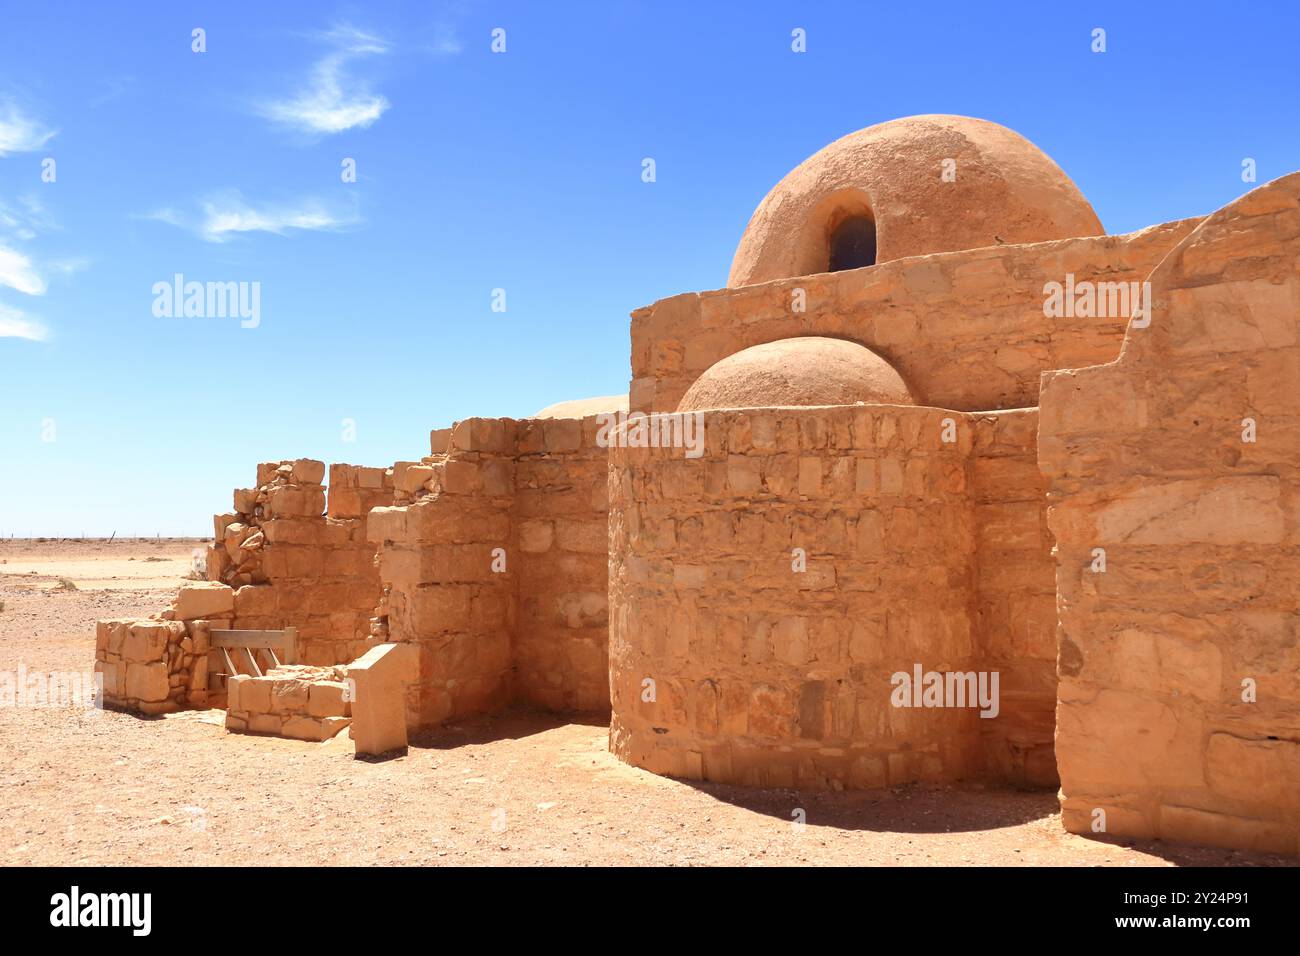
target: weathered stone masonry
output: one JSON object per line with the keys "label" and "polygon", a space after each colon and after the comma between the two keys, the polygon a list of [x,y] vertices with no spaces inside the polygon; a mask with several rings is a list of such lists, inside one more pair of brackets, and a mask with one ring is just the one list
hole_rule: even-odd
{"label": "weathered stone masonry", "polygon": [[[632,313],[630,395],[551,406],[527,420],[473,418],[431,433],[429,455],[382,469],[332,465],[326,511],[325,465],[307,459],[266,464],[216,525],[206,581],[185,584],[172,607],[149,620],[99,622],[96,655],[108,702],[147,713],[227,704],[223,688],[208,692],[213,628],[299,628],[303,665],[231,680],[228,728],[320,740],[347,726],[360,753],[405,746],[408,730],[520,703],[558,711],[611,712],[610,749],[622,760],[661,774],[763,787],[860,788],[969,780],[1059,788],[1064,825],[1072,832],[1300,852],[1300,173],[1256,189],[1213,215],[1108,237],[1080,191],[1050,158],[1013,132],[973,118],[928,115],[879,125],[840,139],[795,168],[759,205],[734,255],[728,288],[669,297]],[[998,677],[997,706],[895,707],[893,676],[914,670]],[[703,447],[645,447],[594,412],[698,415]],[[1048,310],[1050,287],[1096,288],[1092,306]],[[872,238],[844,265],[838,252],[844,228]]]}

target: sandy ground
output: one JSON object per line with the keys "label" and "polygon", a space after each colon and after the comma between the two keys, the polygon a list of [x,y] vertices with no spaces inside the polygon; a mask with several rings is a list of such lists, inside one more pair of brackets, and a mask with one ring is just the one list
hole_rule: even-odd
{"label": "sandy ground", "polygon": [[[1279,857],[1151,844],[1118,846],[1063,833],[1053,793],[969,789],[910,789],[856,794],[804,794],[672,781],[622,765],[607,754],[605,726],[525,712],[466,722],[421,736],[405,756],[377,762],[355,760],[346,735],[321,744],[225,734],[221,712],[191,712],[152,719],[63,706],[0,708],[0,864],[152,864],[471,864],[684,865],[739,864],[1148,866],[1288,863]],[[88,671],[92,667],[96,618],[152,613],[166,604],[199,541],[0,541],[0,672]],[[792,819],[800,808],[807,815],[804,827]]]}

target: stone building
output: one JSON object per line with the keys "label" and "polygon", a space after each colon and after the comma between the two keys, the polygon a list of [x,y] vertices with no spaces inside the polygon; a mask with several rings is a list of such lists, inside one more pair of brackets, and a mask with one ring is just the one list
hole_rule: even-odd
{"label": "stone building", "polygon": [[[1300,853],[1300,173],[1258,187],[1212,215],[1109,236],[1081,192],[1050,158],[1011,130],[969,117],[919,116],[873,126],[830,144],[793,170],[762,200],[740,240],[725,289],[676,295],[632,312],[629,395],[557,404],[525,420],[473,418],[433,432],[428,456],[382,468],[330,465],[304,460],[259,465],[253,488],[235,491],[233,512],[217,516],[205,583],[190,584],[157,620],[100,622],[97,654],[109,703],[148,712],[187,706],[227,706],[230,729],[322,739],[351,723],[359,750],[406,737],[371,733],[384,718],[414,729],[520,702],[549,710],[610,712],[612,752],[659,774],[761,787],[858,788],[975,780],[1059,788],[1068,830]],[[265,670],[217,655],[209,631],[296,628],[300,666]],[[401,659],[388,683],[373,677],[388,652]],[[349,696],[349,665],[366,676]]]}

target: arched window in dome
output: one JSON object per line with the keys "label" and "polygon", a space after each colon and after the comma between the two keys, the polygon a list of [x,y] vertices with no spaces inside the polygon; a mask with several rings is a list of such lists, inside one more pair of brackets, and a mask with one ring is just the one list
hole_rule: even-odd
{"label": "arched window in dome", "polygon": [[828,271],[833,272],[859,268],[874,265],[876,261],[876,234],[874,221],[869,215],[856,214],[846,218],[835,227],[830,236],[829,243]]}

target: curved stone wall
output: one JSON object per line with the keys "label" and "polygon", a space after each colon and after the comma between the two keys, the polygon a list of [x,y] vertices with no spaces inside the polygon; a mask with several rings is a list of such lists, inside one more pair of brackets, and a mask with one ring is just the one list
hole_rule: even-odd
{"label": "curved stone wall", "polygon": [[897,672],[972,670],[980,653],[970,620],[975,585],[973,509],[965,488],[974,427],[962,413],[900,405],[718,412],[704,413],[705,454],[693,460],[675,448],[611,448],[610,659],[613,718],[610,746],[620,758],[643,768],[674,776],[770,787],[865,788],[915,781],[946,781],[977,775],[984,764],[976,709],[893,707],[891,675]]}

